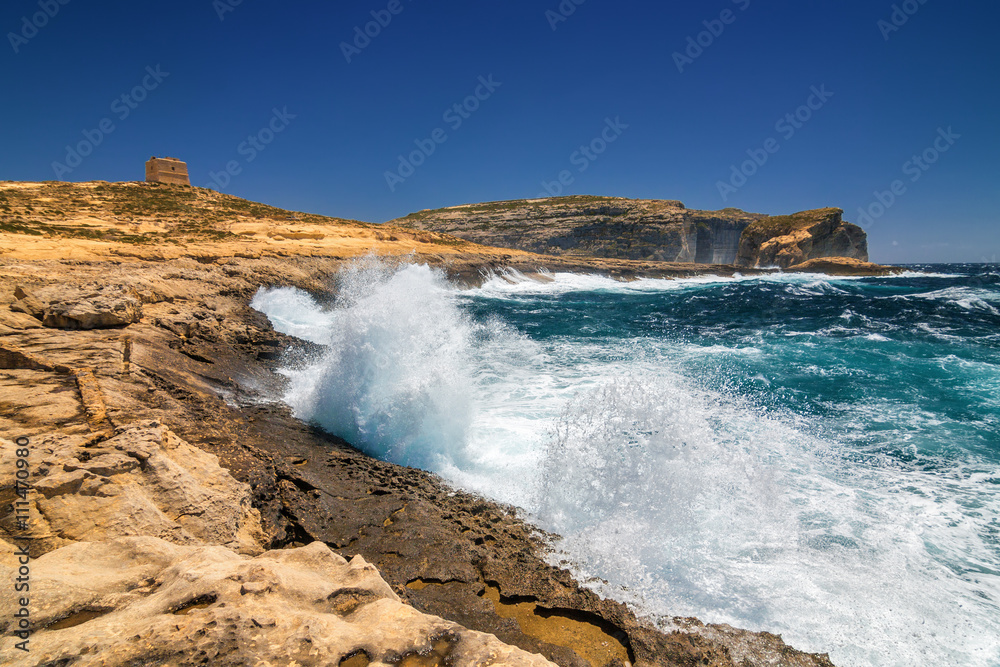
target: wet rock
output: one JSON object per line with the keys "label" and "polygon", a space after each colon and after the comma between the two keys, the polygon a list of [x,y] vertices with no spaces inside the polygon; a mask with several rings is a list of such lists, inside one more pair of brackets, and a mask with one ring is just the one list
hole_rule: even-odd
{"label": "wet rock", "polygon": [[904,270],[898,267],[882,265],[845,257],[814,258],[805,262],[788,267],[785,271],[805,273],[820,273],[826,275],[853,276],[883,276],[899,273]]}

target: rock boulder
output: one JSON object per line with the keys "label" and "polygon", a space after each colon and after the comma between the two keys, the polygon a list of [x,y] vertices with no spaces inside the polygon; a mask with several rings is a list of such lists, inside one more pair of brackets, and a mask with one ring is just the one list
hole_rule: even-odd
{"label": "rock boulder", "polygon": [[30,292],[19,286],[15,291],[16,302],[11,305],[11,309],[28,314],[42,322],[43,326],[62,329],[94,329],[123,327],[140,321],[143,315],[141,300],[134,290],[120,286],[97,286],[89,289],[58,286]]}

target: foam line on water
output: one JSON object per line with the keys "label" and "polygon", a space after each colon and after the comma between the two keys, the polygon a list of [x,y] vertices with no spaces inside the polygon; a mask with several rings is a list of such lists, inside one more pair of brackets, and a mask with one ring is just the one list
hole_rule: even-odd
{"label": "foam line on water", "polygon": [[667,279],[643,278],[628,281],[620,280],[601,275],[558,272],[554,273],[542,272],[539,279],[509,268],[489,275],[480,287],[471,289],[471,292],[486,295],[557,295],[562,293],[582,291],[605,291],[627,293],[669,291],[728,283],[771,283],[810,286],[831,289],[837,283],[847,284],[873,280],[890,281],[917,278],[961,278],[961,275],[908,271],[876,278],[861,276],[834,276],[818,273],[793,273],[775,272],[762,275],[749,275],[737,273],[732,276],[708,275]]}

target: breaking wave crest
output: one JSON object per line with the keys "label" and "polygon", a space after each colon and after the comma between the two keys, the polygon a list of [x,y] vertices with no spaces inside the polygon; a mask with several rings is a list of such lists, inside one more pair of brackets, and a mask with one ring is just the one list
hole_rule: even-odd
{"label": "breaking wave crest", "polygon": [[322,309],[310,296],[288,288],[259,291],[251,305],[268,315],[278,330],[324,345],[326,350],[308,363],[284,371],[291,381],[285,399],[298,417],[318,424],[373,456],[404,465],[436,470],[445,465],[465,465],[474,400],[474,384],[487,382],[491,368],[474,369],[472,355],[481,358],[504,337],[517,337],[497,321],[475,322],[458,308],[454,292],[440,273],[420,264],[399,268],[368,257],[352,264],[338,276],[338,292],[329,309]]}

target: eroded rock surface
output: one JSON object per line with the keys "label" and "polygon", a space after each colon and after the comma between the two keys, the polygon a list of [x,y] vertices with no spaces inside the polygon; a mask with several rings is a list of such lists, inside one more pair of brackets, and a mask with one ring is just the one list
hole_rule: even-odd
{"label": "eroded rock surface", "polygon": [[447,233],[467,240],[551,255],[578,256],[722,265],[734,263],[742,231],[754,221],[765,216],[734,209],[703,211],[688,209],[678,200],[636,200],[614,197],[570,196],[473,204],[418,212],[392,222],[418,229]]}
{"label": "eroded rock surface", "polygon": [[[96,543],[81,542],[53,551],[32,563],[33,621],[38,629],[31,637],[30,653],[4,649],[5,664],[15,666],[70,664],[82,666],[122,667],[136,665],[337,665],[353,655],[363,664],[427,666],[515,665],[529,667],[552,665],[543,658],[504,644],[491,635],[475,632],[404,605],[375,569],[359,555],[347,561],[318,541],[301,548],[269,551],[251,559],[219,546],[182,546],[151,537],[131,537]],[[0,600],[0,629],[5,631],[16,610],[9,595]],[[14,575],[9,566],[0,568],[4,581]]]}
{"label": "eroded rock surface", "polygon": [[841,257],[867,262],[869,258],[866,234],[863,228],[842,220],[843,210],[835,208],[826,208],[797,213],[792,215],[768,217],[754,222],[743,231],[736,260],[736,265],[755,268],[770,267],[788,268],[815,259]]}
{"label": "eroded rock surface", "polygon": [[[241,553],[259,554],[264,537],[259,511],[252,506],[252,494],[249,485],[238,482],[218,464],[218,457],[190,445],[156,421],[147,421],[120,429],[116,436],[101,442],[81,436],[47,434],[32,439],[34,493],[28,497],[29,530],[21,536],[32,541],[36,556],[74,541],[97,541],[113,537],[136,535],[154,536],[180,544],[221,544]],[[9,473],[15,469],[15,445],[0,439],[0,470]],[[13,474],[5,474],[0,491],[4,499],[13,498]],[[14,535],[13,517],[0,517],[0,526]]]}
{"label": "eroded rock surface", "polygon": [[[1,184],[0,192],[17,215],[24,216],[23,231],[0,231],[0,437],[29,437],[31,471],[53,497],[36,492],[36,505],[54,500],[87,514],[115,507],[106,501],[128,493],[155,507],[156,547],[135,558],[139,572],[126,581],[121,605],[139,604],[177,554],[226,554],[217,567],[233,575],[258,552],[241,547],[238,527],[252,524],[187,515],[182,508],[200,506],[196,498],[151,494],[159,479],[119,440],[131,430],[157,442],[171,439],[147,432],[163,427],[193,448],[218,456],[218,465],[247,488],[264,536],[260,550],[292,551],[319,544],[349,560],[359,555],[377,567],[394,594],[415,610],[443,618],[568,667],[603,667],[629,660],[635,667],[682,665],[729,667],[831,664],[824,656],[796,652],[777,636],[685,621],[661,626],[580,586],[566,570],[546,564],[547,539],[510,509],[447,487],[432,474],[375,460],[293,418],[288,409],[267,399],[281,394],[283,378],[274,372],[282,355],[313,353],[309,345],[278,333],[247,304],[260,286],[292,286],[327,296],[342,260],[372,251],[415,256],[471,283],[485,271],[502,269],[600,272],[621,277],[697,275],[697,265],[540,256],[471,245],[428,232],[385,227],[293,218],[293,214],[198,189],[148,188],[133,184]],[[16,289],[40,295],[50,288],[85,291],[94,284],[119,286],[142,301],[142,319],[123,328],[54,329],[30,314],[10,309]],[[47,538],[29,541],[36,566],[80,546],[77,534],[106,550],[136,538],[94,531],[59,535],[39,522]],[[54,607],[45,620],[71,614],[32,637],[77,633],[79,642],[109,608],[77,606]],[[220,635],[208,643],[185,644],[195,653],[169,659],[171,648],[146,641],[149,658],[136,658],[135,665],[203,659]],[[8,565],[21,531],[12,528],[10,487],[0,502],[0,560]],[[269,230],[286,224],[307,230],[324,229],[324,240],[277,241],[239,225]],[[102,583],[110,575],[97,567],[65,589],[78,602],[88,589],[115,598]],[[455,653],[429,636],[417,646],[431,662]],[[232,613],[239,608],[221,599],[173,617],[176,624],[207,609]],[[264,594],[261,582],[248,581],[240,599]],[[89,226],[96,215],[110,240],[94,239]],[[198,477],[168,445],[161,455]],[[346,609],[369,594],[339,597],[335,606]],[[71,560],[83,574],[99,553]],[[147,238],[135,240],[129,225],[148,226]],[[278,646],[272,664],[292,664]],[[344,667],[358,667],[376,654],[344,663]],[[121,556],[117,568],[129,570],[132,557]],[[138,530],[133,522],[119,520],[119,529]],[[46,211],[55,205],[58,201],[65,218]],[[75,198],[88,204],[86,211],[73,209]],[[130,221],[114,212],[127,204]],[[38,512],[28,523],[52,520]],[[418,667],[416,656],[396,663]],[[209,567],[195,578],[215,576]],[[206,480],[191,488],[212,489]],[[229,501],[243,498],[238,487]],[[367,606],[392,602],[382,597]]]}
{"label": "eroded rock surface", "polygon": [[[17,575],[16,544],[29,543],[32,557],[30,599],[30,652],[14,649],[18,636],[3,639],[4,665],[68,664],[110,666],[144,664],[201,665],[330,665],[352,656],[367,663],[395,665],[416,661],[424,667],[496,664],[543,667],[548,660],[407,606],[360,554],[347,561],[318,540],[298,549],[264,551],[260,512],[251,506],[251,489],[218,466],[218,457],[191,446],[155,420],[120,428],[112,438],[44,434],[31,439],[29,459],[36,465],[25,506],[27,529],[19,528],[9,507],[18,499],[11,485],[2,488],[0,579],[11,582]],[[15,480],[17,445],[0,440],[0,469],[4,480]],[[17,595],[0,599],[0,634],[16,629]]]}
{"label": "eroded rock surface", "polygon": [[91,285],[80,288],[61,286],[51,286],[35,292],[30,292],[19,286],[15,290],[16,301],[11,305],[11,309],[28,314],[42,322],[43,326],[62,329],[93,329],[123,327],[142,320],[142,308],[139,296],[134,290],[115,285]]}

